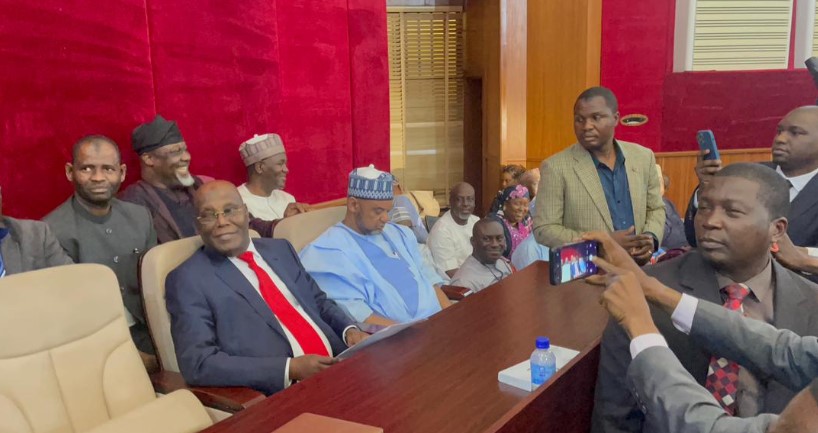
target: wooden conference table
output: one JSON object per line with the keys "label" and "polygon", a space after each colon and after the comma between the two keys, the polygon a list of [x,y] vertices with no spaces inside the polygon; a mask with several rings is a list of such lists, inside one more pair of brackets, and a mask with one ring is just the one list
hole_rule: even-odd
{"label": "wooden conference table", "polygon": [[[272,396],[240,413],[204,431],[210,433],[269,433],[305,411],[380,427],[387,433],[414,432],[585,432],[589,430],[601,335],[608,316],[598,303],[599,288],[578,281],[555,287],[549,284],[548,263],[539,262],[433,316],[428,320],[363,350],[322,373]],[[549,336],[553,344],[578,350],[580,354],[545,385],[531,393],[500,383],[496,377],[499,371],[527,359],[533,350],[536,336]]]}

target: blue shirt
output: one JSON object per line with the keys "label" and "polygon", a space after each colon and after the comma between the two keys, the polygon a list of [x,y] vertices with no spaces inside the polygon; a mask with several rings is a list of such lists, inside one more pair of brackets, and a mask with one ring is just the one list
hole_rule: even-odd
{"label": "blue shirt", "polygon": [[611,216],[613,225],[615,231],[625,230],[635,225],[631,195],[629,189],[629,185],[625,163],[625,158],[618,144],[614,141],[616,155],[616,159],[613,171],[605,164],[601,162],[592,154],[592,158],[597,170],[606,199]]}
{"label": "blue shirt", "polygon": [[511,260],[512,263],[517,270],[521,270],[524,268],[537,261],[549,261],[549,248],[537,242],[535,237],[532,233],[516,248],[512,255]]}

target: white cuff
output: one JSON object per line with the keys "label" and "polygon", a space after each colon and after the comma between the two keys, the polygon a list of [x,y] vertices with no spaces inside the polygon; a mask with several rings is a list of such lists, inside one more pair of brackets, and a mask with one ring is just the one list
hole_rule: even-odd
{"label": "white cuff", "polygon": [[812,247],[807,247],[808,255],[812,257],[818,257],[818,248]]}
{"label": "white cuff", "polygon": [[284,384],[283,388],[285,389],[289,387],[292,383],[292,381],[290,378],[289,374],[290,362],[293,358],[287,358],[286,360],[284,372],[284,380],[283,384]]}
{"label": "white cuff", "polygon": [[665,339],[661,334],[652,333],[650,334],[643,334],[633,339],[630,344],[630,352],[633,360],[640,353],[645,350],[652,347],[669,347]]}
{"label": "white cuff", "polygon": [[350,325],[343,329],[342,336],[343,341],[348,347],[349,345],[347,341],[347,331],[352,328],[361,330],[355,325]]}
{"label": "white cuff", "polygon": [[689,334],[693,323],[695,313],[698,306],[699,299],[683,293],[681,299],[671,315],[672,322],[677,329],[685,334]]}

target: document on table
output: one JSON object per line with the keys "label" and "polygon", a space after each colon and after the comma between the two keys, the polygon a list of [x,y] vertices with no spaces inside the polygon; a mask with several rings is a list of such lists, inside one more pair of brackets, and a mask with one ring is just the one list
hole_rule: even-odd
{"label": "document on table", "polygon": [[[529,359],[503,370],[498,373],[498,380],[503,383],[528,391],[532,391],[530,360]],[[556,366],[558,371],[570,362],[579,352],[575,350],[552,345],[551,348],[556,357]]]}
{"label": "document on table", "polygon": [[371,335],[361,342],[347,349],[336,356],[339,359],[345,359],[360,350],[398,333],[411,326],[426,320],[426,317],[418,320],[392,325],[387,327]]}

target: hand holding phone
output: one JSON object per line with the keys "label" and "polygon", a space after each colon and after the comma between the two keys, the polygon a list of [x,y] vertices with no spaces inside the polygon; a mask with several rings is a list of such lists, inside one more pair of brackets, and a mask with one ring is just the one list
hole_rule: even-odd
{"label": "hand holding phone", "polygon": [[695,171],[700,184],[706,184],[714,174],[718,172],[722,167],[720,157],[713,132],[710,130],[702,130],[697,133],[697,141],[701,150],[697,160]]}
{"label": "hand holding phone", "polygon": [[565,283],[576,279],[583,278],[596,274],[598,271],[597,265],[593,263],[592,259],[598,255],[599,245],[598,241],[584,241],[578,243],[570,244],[557,248],[551,249],[549,253],[550,263],[550,282],[554,285]]}

